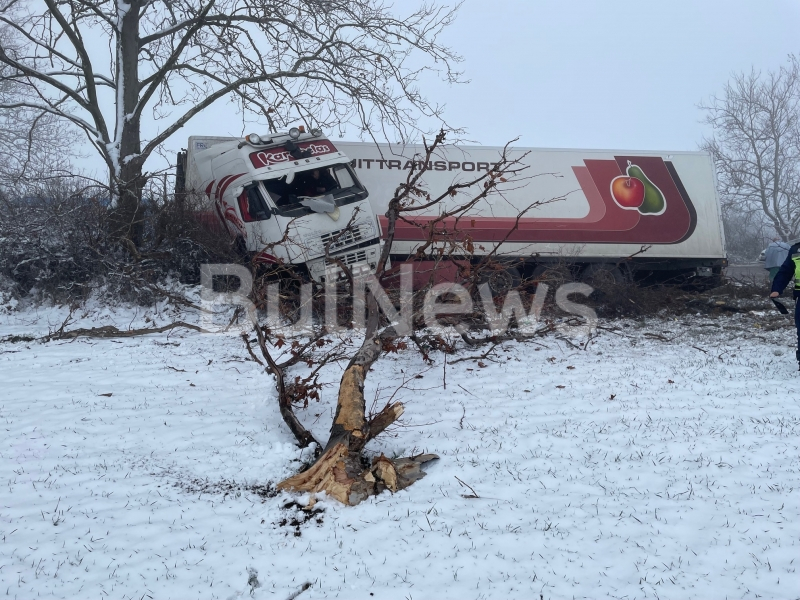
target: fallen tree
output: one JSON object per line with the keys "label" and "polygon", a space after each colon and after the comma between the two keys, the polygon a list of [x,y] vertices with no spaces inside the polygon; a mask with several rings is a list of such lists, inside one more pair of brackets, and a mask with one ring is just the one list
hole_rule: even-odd
{"label": "fallen tree", "polygon": [[[363,275],[354,275],[346,265],[338,263],[345,275],[351,292],[360,284],[367,294],[362,302],[353,301],[353,319],[357,321],[359,310],[366,310],[363,342],[350,359],[339,382],[336,411],[326,444],[320,444],[295,415],[293,405],[298,399],[291,387],[303,385],[303,397],[316,393],[316,376],[287,385],[286,368],[301,360],[312,361],[303,349],[312,349],[324,339],[324,329],[316,334],[301,348],[294,349],[292,358],[282,364],[275,361],[268,346],[267,328],[254,322],[259,347],[269,370],[275,377],[281,415],[302,448],[316,443],[316,461],[307,469],[281,482],[277,488],[297,492],[324,492],[345,504],[354,505],[387,489],[393,492],[406,487],[424,476],[422,465],[438,457],[432,454],[423,454],[391,460],[382,454],[369,461],[364,455],[365,446],[398,420],[405,410],[401,402],[389,403],[375,414],[369,416],[364,393],[365,383],[371,368],[387,349],[397,348],[397,338],[412,335],[425,326],[425,308],[413,297],[400,300],[402,314],[404,301],[411,313],[408,322],[390,323],[386,314],[386,297],[381,289],[364,285]],[[437,197],[431,197],[424,187],[422,177],[431,164],[431,157],[445,139],[445,132],[440,132],[411,169],[405,182],[398,187],[387,211],[388,225],[385,243],[375,273],[376,281],[385,276],[397,220],[413,220],[413,214],[441,207],[439,217],[419,227],[427,228],[428,241],[421,244],[417,257],[442,261],[453,255],[470,255],[473,251],[470,237],[456,230],[444,234],[440,225],[446,219],[464,217],[473,206],[513,179],[517,185],[524,167],[518,159],[509,158],[507,144],[494,168],[475,179],[452,184]],[[486,271],[499,268],[491,252],[486,260],[476,268],[468,261],[462,270],[462,283],[486,280]],[[443,202],[464,195],[468,198],[449,208]],[[426,290],[434,285],[432,275]],[[331,361],[328,353],[322,361]]]}

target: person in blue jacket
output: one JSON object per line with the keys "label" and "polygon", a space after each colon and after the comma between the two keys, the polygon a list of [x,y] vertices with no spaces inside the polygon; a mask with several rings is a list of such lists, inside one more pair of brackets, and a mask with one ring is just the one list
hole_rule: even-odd
{"label": "person in blue jacket", "polygon": [[771,289],[770,298],[777,298],[783,291],[791,279],[795,277],[794,291],[793,296],[796,302],[794,316],[798,337],[798,349],[795,354],[800,367],[800,301],[797,300],[800,298],[800,243],[794,243],[789,250],[788,255],[780,267],[773,280]]}

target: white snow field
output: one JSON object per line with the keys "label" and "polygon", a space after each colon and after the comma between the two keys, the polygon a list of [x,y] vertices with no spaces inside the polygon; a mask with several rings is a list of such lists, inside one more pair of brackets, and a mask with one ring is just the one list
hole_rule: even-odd
{"label": "white snow field", "polygon": [[[19,341],[10,335],[40,335],[61,324],[65,309],[19,309],[0,316],[0,596],[10,598],[291,598],[469,599],[650,598],[800,598],[800,396],[790,321],[769,332],[762,327],[766,313],[713,318],[601,322],[600,336],[580,351],[553,336],[504,345],[483,361],[452,361],[486,351],[463,350],[445,363],[437,352],[430,367],[413,348],[383,357],[369,375],[367,396],[405,401],[404,423],[368,448],[396,457],[425,451],[439,454],[425,478],[395,495],[388,492],[350,508],[322,498],[312,516],[299,509],[309,498],[257,493],[298,470],[304,457],[278,414],[272,380],[249,356],[240,337],[185,331],[116,340],[83,338],[64,342]],[[177,316],[162,308],[148,311],[94,311],[69,327],[115,324],[122,328],[168,323]],[[299,411],[319,439],[326,440],[337,388],[328,386],[321,401]],[[344,365],[326,370],[325,381],[336,382]]]}

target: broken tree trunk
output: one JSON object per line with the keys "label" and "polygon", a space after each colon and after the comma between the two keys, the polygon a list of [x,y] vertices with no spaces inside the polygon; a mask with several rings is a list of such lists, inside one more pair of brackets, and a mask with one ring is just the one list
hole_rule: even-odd
{"label": "broken tree trunk", "polygon": [[328,495],[347,505],[354,506],[370,496],[379,494],[387,489],[393,492],[407,487],[425,475],[422,465],[439,457],[434,454],[422,454],[411,457],[392,460],[381,454],[366,468],[362,463],[360,454],[349,452],[344,444],[339,443],[328,450],[307,470],[282,481],[277,487],[284,490],[315,493],[324,491]]}
{"label": "broken tree trunk", "polygon": [[[380,318],[376,298],[370,293],[367,297],[367,324],[364,342],[346,368],[341,380],[336,413],[329,439],[322,454],[311,468],[280,483],[278,488],[300,492],[324,491],[346,504],[356,504],[370,495],[386,489],[397,491],[425,475],[420,466],[437,456],[427,454],[392,461],[382,455],[369,463],[361,457],[365,445],[398,419],[404,411],[401,403],[390,404],[372,419],[367,419],[365,409],[364,382],[370,368],[383,352],[383,341],[397,336],[397,331],[390,327],[379,333]],[[386,213],[388,223],[386,238],[374,275],[380,281],[388,264],[397,220],[403,214],[419,213],[470,189],[478,189],[478,194],[456,207],[441,210],[439,216],[426,226],[427,238],[417,249],[416,256],[421,257],[437,244],[439,225],[447,218],[462,218],[478,203],[497,190],[499,184],[521,173],[528,167],[521,164],[521,158],[509,159],[506,155],[511,143],[506,144],[499,161],[490,169],[472,181],[454,182],[436,198],[424,189],[421,178],[428,169],[437,147],[444,142],[446,134],[442,129],[430,146],[426,142],[424,160],[415,160],[405,182],[398,185]],[[448,254],[474,255],[472,243],[465,244],[455,241],[447,246]],[[351,284],[355,285],[352,272],[340,264]],[[536,206],[537,201],[518,215],[513,231],[524,213]],[[499,245],[487,257],[494,255]],[[405,327],[413,327],[413,320]]]}
{"label": "broken tree trunk", "polygon": [[[368,370],[381,354],[383,345],[382,335],[378,334],[378,308],[374,298],[369,297],[367,334],[363,343],[346,368],[340,383],[336,414],[324,452],[308,470],[293,476],[280,483],[277,488],[299,492],[325,492],[346,505],[356,505],[371,495],[378,494],[387,489],[393,492],[408,486],[425,475],[422,465],[438,457],[432,454],[423,454],[412,457],[393,460],[381,455],[373,460],[371,465],[362,459],[362,452],[366,444],[398,419],[404,411],[402,403],[389,404],[371,420],[367,420],[364,393],[364,384]],[[392,330],[383,331],[384,338]]]}

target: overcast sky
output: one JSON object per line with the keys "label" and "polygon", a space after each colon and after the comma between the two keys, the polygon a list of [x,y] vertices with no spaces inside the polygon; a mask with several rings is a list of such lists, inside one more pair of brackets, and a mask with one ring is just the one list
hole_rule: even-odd
{"label": "overcast sky", "polygon": [[786,61],[787,54],[800,52],[800,0],[603,0],[466,0],[456,23],[447,34],[447,42],[464,57],[463,66],[469,85],[450,88],[441,85],[433,96],[447,101],[449,122],[469,128],[471,138],[488,145],[498,145],[519,134],[522,146],[554,147],[694,150],[707,129],[697,104],[720,91],[733,72],[752,69],[774,70]]}
{"label": "overcast sky", "polygon": [[[749,69],[776,70],[790,53],[800,52],[800,0],[602,0],[465,0],[455,24],[446,32],[444,41],[465,58],[461,66],[468,84],[449,86],[432,79],[424,87],[429,98],[447,105],[446,118],[451,125],[466,128],[469,139],[484,145],[499,145],[519,135],[518,146],[628,149],[635,150],[694,150],[708,129],[697,104],[722,90],[732,73]],[[222,103],[194,119],[167,144],[170,154],[184,145],[190,135],[242,135],[242,123],[231,105]],[[406,3],[422,0],[403,0],[395,4],[401,10]]]}

